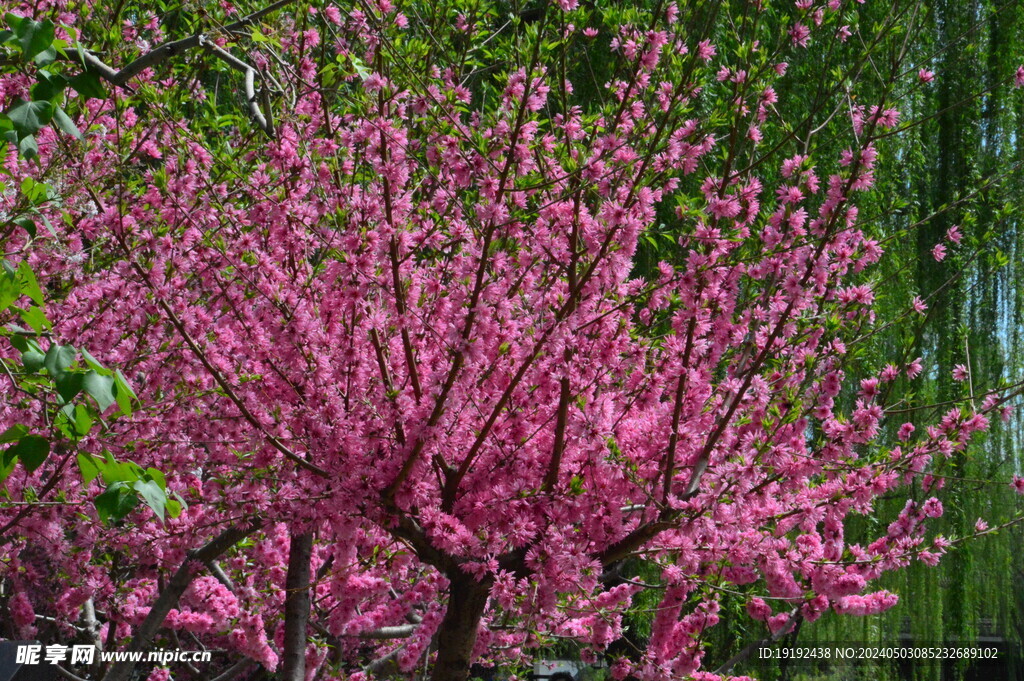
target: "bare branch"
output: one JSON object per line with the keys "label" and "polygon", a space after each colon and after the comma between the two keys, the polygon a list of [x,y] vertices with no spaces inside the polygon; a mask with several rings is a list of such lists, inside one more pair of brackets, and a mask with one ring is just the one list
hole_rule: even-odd
{"label": "bare branch", "polygon": [[[190,585],[196,576],[194,569],[196,563],[205,564],[222,554],[243,539],[261,528],[261,521],[254,521],[251,525],[232,526],[224,531],[201,548],[188,552],[185,559],[160,594],[126,650],[130,652],[143,650],[160,628],[170,610],[176,606],[181,596]],[[128,660],[113,664],[103,681],[128,681],[137,662]]]}
{"label": "bare branch", "polygon": [[[123,86],[133,77],[148,68],[203,44],[207,36],[201,32],[189,37],[164,43],[137,58],[117,71],[103,62],[93,52],[83,51],[86,64],[94,69],[106,80],[117,86]],[[278,1],[239,20],[223,27],[222,32],[232,33],[291,3],[294,0],[278,0]]]}
{"label": "bare branch", "polygon": [[[274,138],[273,126],[268,120],[260,106],[255,89],[255,77],[257,73],[256,69],[213,43],[206,40],[201,40],[201,45],[211,53],[219,58],[230,66],[244,73],[244,83],[247,106],[250,114],[256,123],[269,137]],[[260,73],[260,80],[264,82],[260,92],[268,92],[266,78]]]}
{"label": "bare branch", "polygon": [[358,638],[384,640],[385,639],[408,638],[416,631],[417,626],[412,624],[407,625],[387,626],[358,634]]}
{"label": "bare branch", "polygon": [[233,665],[219,675],[210,680],[213,681],[229,681],[239,675],[247,671],[252,667],[256,665],[254,661],[248,658],[244,658]]}

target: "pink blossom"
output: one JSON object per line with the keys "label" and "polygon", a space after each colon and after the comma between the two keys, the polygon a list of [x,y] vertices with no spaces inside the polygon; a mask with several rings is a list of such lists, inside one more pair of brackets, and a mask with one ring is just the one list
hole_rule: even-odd
{"label": "pink blossom", "polygon": [[918,71],[918,78],[921,83],[928,83],[934,81],[934,72],[923,68]]}
{"label": "pink blossom", "polygon": [[956,364],[951,373],[953,380],[960,382],[966,380],[969,375],[969,371],[966,365],[962,364]]}
{"label": "pink blossom", "polygon": [[706,39],[699,42],[697,47],[696,54],[699,59],[706,62],[710,60],[716,53],[716,46]]}
{"label": "pink blossom", "polygon": [[789,33],[792,43],[800,47],[806,47],[811,33],[809,28],[803,24],[798,22],[790,29]]}
{"label": "pink blossom", "polygon": [[772,614],[771,608],[763,599],[755,597],[748,602],[747,606],[747,610],[751,617],[758,620],[767,621]]}
{"label": "pink blossom", "polygon": [[931,252],[935,260],[941,262],[945,258],[947,253],[946,248],[944,244],[936,244],[933,248]]}

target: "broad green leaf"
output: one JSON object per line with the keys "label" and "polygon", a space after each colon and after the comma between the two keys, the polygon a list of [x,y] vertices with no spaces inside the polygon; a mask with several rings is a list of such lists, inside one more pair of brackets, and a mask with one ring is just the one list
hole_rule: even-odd
{"label": "broad green leaf", "polygon": [[56,99],[60,97],[67,85],[67,80],[63,75],[51,73],[44,69],[40,69],[37,73],[37,82],[30,90],[33,100],[38,101],[50,101],[56,104]]}
{"label": "broad green leaf", "polygon": [[62,397],[65,402],[69,402],[82,391],[84,384],[84,378],[82,373],[78,372],[62,372],[57,374],[54,380],[58,394]]}
{"label": "broad green leaf", "polygon": [[70,86],[82,97],[86,99],[102,99],[106,97],[106,92],[98,75],[92,71],[86,71],[69,79]]}
{"label": "broad green leaf", "polygon": [[133,413],[132,404],[133,399],[138,399],[127,380],[118,368],[114,375],[114,393],[119,409],[124,415],[129,416]]}
{"label": "broad green leaf", "polygon": [[115,403],[115,397],[113,392],[114,386],[114,378],[107,376],[103,376],[91,369],[84,377],[83,386],[84,390],[95,399],[99,406],[101,413]]}
{"label": "broad green leaf", "polygon": [[167,515],[171,518],[177,518],[181,514],[182,508],[182,504],[178,501],[173,499],[169,499],[166,503],[166,507]]}
{"label": "broad green leaf", "polygon": [[39,66],[45,66],[53,63],[57,59],[58,51],[52,44],[51,46],[40,52],[35,55],[34,60],[35,64]]}
{"label": "broad green leaf", "polygon": [[38,144],[33,135],[28,135],[18,140],[17,147],[20,154],[25,158],[30,160],[38,156],[39,149]]}
{"label": "broad green leaf", "polygon": [[18,458],[29,472],[35,471],[46,459],[50,451],[50,443],[46,438],[36,435],[26,435],[15,444],[8,448],[5,453],[5,461],[9,461],[13,458]]}
{"label": "broad green leaf", "polygon": [[77,457],[77,461],[83,480],[86,485],[101,474],[102,470],[101,466],[103,466],[105,462],[102,460],[84,453],[79,453]]}
{"label": "broad green leaf", "polygon": [[[54,24],[48,20],[40,22],[23,17],[17,24],[12,26],[16,39],[22,50],[23,56],[26,60],[33,59],[41,52],[51,47],[55,36]],[[12,15],[8,14],[8,24]]]}
{"label": "broad green leaf", "polygon": [[146,505],[150,507],[163,523],[165,516],[165,507],[167,502],[167,498],[165,492],[155,481],[149,480],[139,480],[133,483],[133,488],[139,493]]}
{"label": "broad green leaf", "polygon": [[119,482],[128,483],[132,483],[142,477],[143,473],[141,468],[133,462],[117,462],[109,451],[105,451],[105,460],[100,464],[104,482],[109,485]]}
{"label": "broad green leaf", "polygon": [[3,483],[9,476],[13,470],[16,464],[16,459],[12,457],[9,461],[6,456],[0,456],[0,483]]}
{"label": "broad green leaf", "polygon": [[23,138],[32,135],[40,130],[51,120],[54,108],[50,101],[28,101],[20,100],[7,114],[19,136]]}
{"label": "broad green leaf", "polygon": [[32,219],[25,217],[21,217],[14,219],[14,223],[26,230],[30,238],[35,238],[36,234],[36,225]]}
{"label": "broad green leaf", "polygon": [[80,351],[87,366],[102,376],[109,376],[113,373],[109,369],[105,368],[96,358],[89,353],[87,349],[83,348]]}
{"label": "broad green leaf", "polygon": [[151,478],[159,485],[161,489],[166,489],[166,480],[164,474],[160,470],[151,467],[146,469],[146,474]]}
{"label": "broad green leaf", "polygon": [[42,333],[45,329],[52,328],[51,324],[40,307],[33,305],[27,310],[19,308],[15,308],[24,322],[36,333]]}
{"label": "broad green leaf", "polygon": [[49,185],[44,182],[38,181],[31,177],[25,177],[22,181],[20,188],[23,195],[35,206],[45,203],[54,193]]}
{"label": "broad green leaf", "polygon": [[116,482],[108,487],[105,492],[98,496],[94,502],[98,515],[103,522],[118,521],[122,519],[136,507],[139,501],[137,496],[131,488],[124,482]]}
{"label": "broad green leaf", "polygon": [[85,405],[79,404],[75,406],[73,424],[78,435],[83,437],[89,433],[93,424],[93,419]]}
{"label": "broad green leaf", "polygon": [[71,135],[77,139],[82,139],[82,135],[74,123],[60,107],[57,107],[53,114],[53,119],[59,129],[70,135]]}
{"label": "broad green leaf", "polygon": [[30,373],[34,373],[43,367],[45,358],[44,354],[37,350],[31,348],[22,353],[21,358],[24,369]]}
{"label": "broad green leaf", "polygon": [[52,342],[46,353],[44,361],[44,365],[51,376],[55,376],[67,369],[72,363],[76,354],[75,348],[71,346],[63,346]]}
{"label": "broad green leaf", "polygon": [[0,276],[0,310],[5,310],[21,296],[21,290],[17,283],[11,278],[7,276]]}
{"label": "broad green leaf", "polygon": [[25,436],[28,432],[28,428],[22,424],[16,424],[6,429],[0,436],[0,444],[4,444],[14,442]]}
{"label": "broad green leaf", "polygon": [[22,261],[18,267],[18,273],[21,279],[21,292],[25,294],[39,306],[44,306],[44,301],[43,294],[36,278],[30,267],[26,261]]}

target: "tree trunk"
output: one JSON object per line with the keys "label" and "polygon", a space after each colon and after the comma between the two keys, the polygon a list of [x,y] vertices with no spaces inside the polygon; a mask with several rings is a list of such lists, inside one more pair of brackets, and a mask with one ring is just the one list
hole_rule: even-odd
{"label": "tree trunk", "polygon": [[450,581],[448,606],[437,635],[438,653],[431,677],[431,681],[464,681],[468,679],[472,653],[477,637],[477,631],[490,592],[491,580],[478,581],[456,568],[446,575]]}
{"label": "tree trunk", "polygon": [[307,626],[310,610],[310,563],[313,541],[313,536],[311,532],[291,536],[286,584],[284,646],[281,676],[282,681],[304,681],[305,673]]}

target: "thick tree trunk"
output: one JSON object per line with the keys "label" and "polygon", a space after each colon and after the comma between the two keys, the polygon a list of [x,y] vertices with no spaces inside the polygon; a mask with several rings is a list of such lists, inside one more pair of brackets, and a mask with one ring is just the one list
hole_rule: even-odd
{"label": "thick tree trunk", "polygon": [[284,646],[281,676],[282,681],[303,681],[305,677],[305,656],[307,637],[307,626],[310,610],[310,563],[313,541],[312,532],[291,536],[286,584]]}
{"label": "thick tree trunk", "polygon": [[476,641],[478,628],[487,601],[491,586],[491,580],[481,582],[455,568],[446,576],[450,579],[448,607],[437,634],[438,653],[431,677],[431,681],[464,681],[468,679],[472,651]]}

